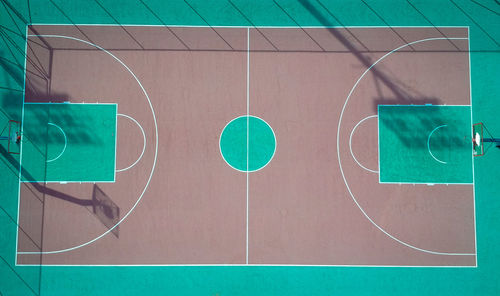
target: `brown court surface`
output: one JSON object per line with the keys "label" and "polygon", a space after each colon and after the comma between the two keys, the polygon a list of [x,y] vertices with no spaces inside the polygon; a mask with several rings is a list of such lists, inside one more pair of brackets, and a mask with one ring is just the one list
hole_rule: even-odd
{"label": "brown court surface", "polygon": [[[109,102],[118,104],[118,113],[133,117],[145,130],[147,146],[144,155],[134,167],[116,174],[116,182],[97,184],[120,208],[121,218],[132,210],[119,226],[117,235],[110,233],[100,237],[108,229],[84,202],[91,199],[94,184],[46,184],[48,188],[60,192],[59,197],[41,193],[30,184],[21,183],[18,252],[37,251],[34,243],[41,244],[44,252],[57,252],[42,255],[42,264],[260,264],[476,266],[476,256],[454,254],[475,253],[474,198],[472,185],[378,184],[378,174],[360,168],[351,155],[367,168],[378,171],[378,151],[377,118],[370,118],[360,124],[352,136],[352,154],[348,144],[351,131],[364,118],[377,114],[378,104],[470,105],[468,39],[467,28],[356,28],[345,29],[305,28],[222,28],[62,26],[35,26],[29,34],[70,36],[98,44],[124,62],[140,82],[110,55],[80,41],[55,36],[31,37],[28,57],[50,66],[50,84],[33,74],[38,71],[28,64],[26,102]],[[264,169],[249,174],[247,189],[246,174],[232,169],[222,160],[218,144],[221,131],[230,120],[247,113],[247,86],[250,114],[266,120],[276,133],[277,149],[273,159]],[[126,168],[141,155],[143,142],[140,128],[128,118],[118,116],[117,169]],[[438,39],[413,44],[389,55],[361,80],[345,105],[349,93],[364,71],[378,59],[401,45],[426,38]],[[17,264],[28,264],[41,259],[39,254],[19,254]],[[39,45],[46,43],[54,48],[50,64],[50,54]],[[339,146],[337,151],[337,132],[340,117]],[[150,106],[141,84],[152,102]],[[37,241],[30,241],[23,231]],[[36,222],[43,220],[43,228]]]}

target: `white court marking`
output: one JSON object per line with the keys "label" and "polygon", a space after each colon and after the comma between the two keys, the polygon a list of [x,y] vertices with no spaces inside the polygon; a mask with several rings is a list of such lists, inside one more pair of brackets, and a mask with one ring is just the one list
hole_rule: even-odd
{"label": "white court marking", "polygon": [[[473,204],[474,226],[474,231],[475,235],[474,238],[474,242],[476,253],[477,251],[477,234],[476,211],[476,205],[475,200],[476,202],[475,187],[475,172],[474,165],[475,157],[471,152],[472,173],[473,191],[472,189],[473,195]],[[471,124],[474,122],[473,117],[473,112],[472,108],[473,104],[472,99],[472,73],[471,75],[472,70],[470,48],[470,27],[467,27],[468,45],[468,50],[469,82],[469,92],[470,104]],[[478,266],[478,255],[475,258],[475,265]]]}
{"label": "white court marking", "polygon": [[356,158],[352,150],[352,137],[354,133],[354,132],[359,125],[366,120],[371,118],[378,117],[378,115],[373,115],[366,117],[357,123],[355,127],[352,130],[350,134],[349,141],[349,147],[351,155],[357,164],[362,168],[370,172],[377,173],[379,173],[379,171],[374,170],[367,168],[360,163]]}
{"label": "white court marking", "polygon": [[49,160],[46,160],[46,162],[52,162],[56,160],[62,156],[66,149],[67,145],[67,137],[63,129],[57,125],[53,123],[49,122],[48,125],[54,126],[59,129],[62,134],[63,134],[64,138],[64,146],[62,150],[57,156],[58,157],[53,158]]}
{"label": "white court marking", "polygon": [[158,129],[157,122],[154,110],[149,96],[141,83],[137,77],[129,67],[122,61],[117,57],[110,52],[103,48],[97,45],[87,41],[73,37],[69,36],[59,35],[26,35],[29,37],[59,38],[60,38],[78,41],[89,45],[101,50],[109,55],[123,66],[133,77],[139,85],[147,100],[151,111],[154,122],[155,130],[154,139],[155,137],[155,150],[154,159],[150,174],[146,184],[143,190],[138,198],[134,204],[131,208],[114,226],[110,228],[106,231],[93,239],[79,245],[64,249],[50,251],[32,252],[17,252],[17,254],[53,254],[66,252],[74,250],[88,245],[94,242],[103,237],[109,233],[126,219],[132,212],[137,206],[141,200],[149,185],[153,175],[156,166],[158,147]]}
{"label": "white court marking", "polygon": [[394,52],[411,45],[423,42],[439,40],[468,40],[468,38],[456,37],[437,37],[433,38],[428,38],[415,41],[402,45],[385,54],[373,63],[369,68],[365,70],[355,83],[348,95],[343,106],[339,119],[337,131],[337,154],[340,170],[346,187],[352,199],[356,205],[369,222],[390,238],[399,243],[412,249],[426,253],[437,255],[467,256],[475,256],[477,253],[462,253],[442,252],[429,250],[417,247],[412,245],[397,238],[389,233],[375,222],[364,210],[356,199],[349,186],[343,170],[340,154],[340,132],[343,115],[349,100],[354,91],[360,82],[369,71],[376,65]]}
{"label": "white court marking", "polygon": [[430,148],[430,141],[431,137],[435,131],[441,128],[446,127],[447,127],[446,123],[445,125],[442,125],[435,128],[431,131],[428,137],[427,143],[428,151],[432,158],[438,162],[442,163],[443,164],[447,164],[447,162],[445,161],[439,160],[439,159],[435,157]]}
{"label": "white court marking", "polygon": [[246,151],[246,264],[250,263],[249,262],[249,129],[250,107],[249,87],[250,71],[250,30],[251,29],[247,28],[247,54],[246,89],[246,101],[247,107],[246,114],[247,118]]}
{"label": "white court marking", "polygon": [[[20,149],[19,161],[18,174],[18,196],[17,207],[16,226],[17,224],[16,231],[16,236],[15,247],[16,253],[18,249],[19,231],[20,204],[21,195],[22,165],[22,158],[23,146],[21,142]],[[26,72],[27,58],[24,58],[23,81],[23,92],[21,116],[22,119],[21,124],[21,135],[24,130],[24,117],[25,105],[26,83]],[[24,57],[27,57],[27,48],[28,42],[26,37],[25,40]],[[29,36],[28,35],[28,25],[25,25],[25,36]],[[14,257],[15,266],[17,264],[17,253]]]}
{"label": "white court marking", "polygon": [[[251,29],[255,28],[272,29],[296,29],[303,28],[307,29],[324,28],[389,28],[388,26],[369,26],[365,25],[357,26],[353,25],[337,26],[314,25],[304,26],[282,26],[260,25],[255,26],[221,25],[195,25],[173,24],[123,24],[125,23],[120,24],[100,23],[102,24],[94,23],[95,24],[87,23],[83,23],[75,25],[79,26],[90,26],[125,27],[158,27],[203,28],[236,28]],[[71,26],[71,24],[65,23],[31,23],[28,25],[37,26]],[[435,29],[435,26],[421,25],[410,26],[398,25],[393,25],[389,27],[392,28],[430,28]],[[469,28],[466,26],[452,26],[440,25],[439,28]]]}
{"label": "white court marking", "polygon": [[120,172],[125,171],[131,168],[137,164],[141,159],[142,158],[146,148],[147,143],[146,138],[146,136],[144,130],[137,120],[130,116],[129,115],[121,114],[118,113],[117,116],[121,116],[129,119],[135,123],[140,129],[143,136],[143,148],[141,153],[139,157],[136,161],[127,167],[122,169],[117,169],[116,172]]}

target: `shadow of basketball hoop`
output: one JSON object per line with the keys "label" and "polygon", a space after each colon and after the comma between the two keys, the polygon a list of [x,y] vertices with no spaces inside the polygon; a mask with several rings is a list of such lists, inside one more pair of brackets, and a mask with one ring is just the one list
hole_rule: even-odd
{"label": "shadow of basketball hoop", "polygon": [[117,237],[119,237],[119,225],[117,225],[120,220],[120,209],[96,183],[93,187],[92,202],[93,212],[97,217],[108,229],[112,229],[111,232]]}

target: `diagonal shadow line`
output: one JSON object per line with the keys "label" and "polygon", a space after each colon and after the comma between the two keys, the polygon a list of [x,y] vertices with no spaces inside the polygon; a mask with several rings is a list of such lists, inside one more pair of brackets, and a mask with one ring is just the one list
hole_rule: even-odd
{"label": "diagonal shadow line", "polygon": [[[16,67],[20,67],[19,68],[22,72],[23,69],[16,64],[17,63],[13,62],[6,58],[2,57],[0,57],[0,64],[2,63],[1,61],[11,64]],[[40,78],[45,79],[45,77],[39,74],[27,69],[25,69],[27,73],[31,73],[29,74],[34,75]],[[1,50],[0,52],[1,54]]]}
{"label": "diagonal shadow line", "polygon": [[[39,296],[40,294],[35,291],[24,279],[19,273],[15,271],[15,270],[7,261],[3,256],[0,256],[0,258],[19,279],[25,284],[25,286],[29,288],[33,294]],[[40,268],[41,270],[41,266],[40,264]]]}
{"label": "diagonal shadow line", "polygon": [[341,25],[358,43],[368,52],[370,52],[370,50],[353,32],[352,34],[352,30],[351,30],[342,23],[339,18],[334,15],[325,5],[318,0],[317,0],[318,4],[320,4],[325,11],[331,16],[335,19],[335,21]]}
{"label": "diagonal shadow line", "polygon": [[449,1],[455,6],[468,18],[485,34],[499,47],[500,47],[500,44],[478,23],[467,13],[459,6],[452,0]]}
{"label": "diagonal shadow line", "polygon": [[[0,36],[1,38],[7,46],[7,48],[12,56],[15,62],[19,68],[24,68],[17,60],[17,59],[10,46],[5,39],[3,31],[0,30]],[[26,86],[33,90],[34,90],[34,92],[38,94],[36,88],[28,77],[26,77]],[[32,61],[21,51],[18,48],[18,51],[20,51],[23,57],[30,61],[30,65],[31,63],[36,69],[36,65],[33,65]],[[18,47],[16,46],[15,46],[16,48]]]}
{"label": "diagonal shadow line", "polygon": [[9,7],[24,24],[25,24],[29,23],[27,21],[21,13],[15,9],[15,8],[9,1],[5,0],[0,0],[1,1],[4,3],[4,7],[5,5],[9,6]]}
{"label": "diagonal shadow line", "polygon": [[[30,183],[21,182],[24,184],[29,184],[24,186],[34,195],[36,199],[38,199],[41,203],[45,203],[44,202],[43,192],[41,197],[40,195],[38,194],[42,192],[36,192],[31,186],[29,186]],[[17,177],[20,175],[18,174],[15,176]]]}
{"label": "diagonal shadow line", "polygon": [[29,20],[31,24],[32,22],[31,11],[30,4],[30,0],[27,0],[27,5]]}
{"label": "diagonal shadow line", "polygon": [[488,145],[484,151],[483,150],[483,155],[487,153],[490,149],[492,147],[500,148],[500,145],[495,145],[495,142],[498,144],[500,141],[500,139],[495,139],[491,132],[490,132],[486,126],[486,125],[483,124],[483,127],[486,132],[489,136],[490,139],[496,140],[496,141],[482,141],[488,143]]}
{"label": "diagonal shadow line", "polygon": [[[169,48],[157,49],[149,48],[145,51],[153,51],[151,52],[159,51],[159,52],[163,51],[180,52],[184,51],[201,52],[241,52],[246,53],[248,49],[236,49],[232,50],[228,49],[195,49],[173,48]],[[279,49],[279,52],[315,53],[319,54],[328,53],[349,53],[350,51],[346,49],[344,50],[327,50],[323,51],[317,50],[284,49],[283,49]],[[61,51],[69,50],[76,51],[99,51],[99,49],[91,48],[70,48],[60,47],[54,49],[54,52]],[[386,54],[388,50],[378,49],[376,50],[358,50],[359,54],[364,54],[377,53]],[[425,49],[425,53],[456,53],[456,50],[437,50]],[[108,48],[105,48],[109,51],[118,51],[116,52],[125,51],[143,51],[140,49]],[[471,50],[470,53],[500,53],[500,50]],[[275,49],[252,49],[251,52],[275,52]],[[317,27],[321,29],[326,29],[323,27]]]}
{"label": "diagonal shadow line", "polygon": [[[14,164],[9,161],[8,163],[4,158],[0,158],[1,161],[6,165],[13,175],[17,178],[19,178],[19,174],[18,170],[14,169],[16,168],[16,166],[13,166],[16,164],[17,165],[17,161],[16,163]],[[38,197],[36,198],[40,201],[41,201]],[[4,150],[5,152],[5,149]],[[18,168],[18,165],[17,167]]]}
{"label": "diagonal shadow line", "polygon": [[97,0],[93,0],[102,8],[105,13],[109,15],[117,25],[119,25],[122,30],[137,44],[140,48],[144,50],[145,49],[137,39],[126,29],[125,28],[110,12]]}
{"label": "diagonal shadow line", "polygon": [[459,51],[461,51],[455,43],[451,40],[438,28],[427,18],[425,14],[424,14],[415,6],[408,0],[406,0],[414,10],[418,12],[427,22],[433,26],[433,28],[437,30],[442,36],[446,38],[446,40],[450,43]]}
{"label": "diagonal shadow line", "polygon": [[[7,33],[2,30],[0,30],[0,32],[11,44],[35,69],[42,75],[43,75],[47,76],[48,74],[41,64],[42,64],[38,58],[35,54],[35,58],[39,65],[34,61],[20,48],[19,48],[15,42]],[[27,44],[29,49],[33,52],[33,49],[32,49],[30,44],[28,42]],[[4,41],[10,49],[10,47],[4,39]],[[24,41],[27,42],[26,38],[23,38]]]}
{"label": "diagonal shadow line", "polygon": [[380,81],[375,75],[373,78],[373,79],[376,91],[377,94],[379,98],[383,98],[384,97],[383,94]]}
{"label": "diagonal shadow line", "polygon": [[[366,57],[358,50],[355,47],[346,37],[336,30],[328,27],[328,32],[335,38],[341,42],[364,66],[368,68],[372,66],[372,61]],[[374,76],[378,78],[394,93],[396,97],[407,98],[407,94],[401,89],[385,74],[379,70],[375,66],[370,70]],[[319,22],[325,26],[328,26],[329,24],[328,20],[307,0],[299,0],[300,4],[302,4]]]}
{"label": "diagonal shadow line", "polygon": [[[34,26],[29,26],[28,30],[29,29],[33,34],[33,35],[37,35],[37,38],[42,42],[44,46],[41,47],[45,47],[49,50],[54,50],[54,48],[50,45],[48,41],[46,41],[44,37],[40,36],[43,34],[40,34]],[[27,39],[28,39],[27,35],[26,38]],[[39,44],[39,45],[41,44],[37,43],[35,44]],[[29,32],[28,33],[29,35]]]}
{"label": "diagonal shadow line", "polygon": [[0,133],[0,136],[3,135],[4,131],[9,127],[9,123],[7,123],[4,127]]}
{"label": "diagonal shadow line", "polygon": [[494,136],[492,134],[484,124],[483,125],[483,126],[486,132],[489,134],[490,138],[494,138]]}
{"label": "diagonal shadow line", "polygon": [[494,147],[493,143],[489,143],[489,144],[486,148],[485,150],[484,148],[483,155],[487,154],[487,152],[491,149],[489,148]]}
{"label": "diagonal shadow line", "polygon": [[231,50],[235,50],[234,49],[226,39],[222,37],[218,31],[212,26],[208,23],[206,19],[186,0],[183,1],[200,17],[215,33],[231,48]]}
{"label": "diagonal shadow line", "polygon": [[246,22],[250,23],[265,39],[276,51],[280,51],[276,45],[268,39],[268,37],[250,20],[235,4],[230,0],[227,1],[248,21]]}
{"label": "diagonal shadow line", "polygon": [[[45,76],[42,78],[46,79],[49,79],[50,77],[50,71],[45,69],[44,65],[43,64],[38,56],[30,44],[28,47],[28,48],[30,52],[26,54],[26,59],[29,60],[30,60],[30,64],[42,75]],[[27,57],[31,55],[35,56],[34,57],[38,63],[38,65],[36,66],[31,62],[30,58]],[[52,52],[53,51],[49,50],[49,55],[51,51]]]}
{"label": "diagonal shadow line", "polygon": [[8,43],[6,39],[7,36],[1,28],[0,30],[0,36],[3,41],[3,42],[6,46],[6,47],[9,51],[13,59],[16,63],[17,64],[21,67],[21,65],[19,61],[16,56],[12,50],[11,46],[9,45],[10,39]]}
{"label": "diagonal shadow line", "polygon": [[[14,62],[18,67],[19,69],[24,68],[19,62],[16,57],[13,51],[12,50],[11,46],[9,44],[6,40],[4,36],[3,30],[2,32],[0,29],[0,37],[3,41],[5,44],[11,55],[14,60]],[[27,80],[28,84],[31,84],[29,80]],[[17,80],[15,77],[13,78]],[[24,57],[24,54],[23,55]]]}
{"label": "diagonal shadow line", "polygon": [[310,34],[303,28],[300,25],[288,12],[274,0],[273,1],[276,5],[277,6],[293,21],[304,33],[323,51],[325,51],[325,50]]}
{"label": "diagonal shadow line", "polygon": [[[78,198],[54,189],[48,188],[44,185],[42,185],[38,182],[22,182],[27,183],[26,188],[31,191],[40,202],[44,203],[45,196],[49,196],[72,203],[84,207],[87,211],[93,215],[95,215],[94,208],[99,205],[99,201],[93,198],[87,199]],[[3,162],[7,161],[14,167],[18,167],[21,171],[21,177],[25,180],[36,180],[12,155],[7,152],[3,146],[0,146],[0,154],[3,155]],[[42,199],[39,198],[35,192],[31,189],[29,185],[33,186],[38,192],[42,194]],[[97,216],[98,220],[105,226],[109,228],[109,226],[105,223]],[[11,169],[16,177],[19,178],[19,174]],[[115,232],[114,235],[118,237],[118,236]],[[41,243],[43,246],[43,238]],[[42,215],[42,221],[44,219]],[[45,167],[46,172],[47,167]]]}
{"label": "diagonal shadow line", "polygon": [[41,246],[36,242],[31,237],[17,222],[2,206],[0,206],[0,210],[2,210],[9,219],[17,228],[21,230],[24,234],[37,248],[37,249],[41,250]]}
{"label": "diagonal shadow line", "polygon": [[5,131],[10,125],[9,121],[4,127],[0,133],[0,136],[2,136]]}
{"label": "diagonal shadow line", "polygon": [[13,17],[10,11],[11,11],[16,14],[16,15],[25,25],[27,22],[24,18],[10,3],[5,0],[0,0],[2,3],[5,10],[9,16],[11,20],[19,32],[19,34],[23,34],[21,30]]}
{"label": "diagonal shadow line", "polygon": [[5,26],[0,24],[0,28],[21,38],[24,40],[25,40],[25,34],[20,34],[17,32]]}
{"label": "diagonal shadow line", "polygon": [[[15,42],[8,34],[3,31],[1,31],[5,37],[6,38],[8,39],[11,44],[23,57],[23,58],[27,59],[30,64],[42,75],[47,75],[47,74],[41,63],[39,58],[35,54],[35,56],[36,62],[34,61],[26,54],[25,54],[23,50],[17,46]],[[28,47],[33,53],[34,54],[33,50],[29,44],[28,43]],[[25,38],[23,38],[24,42],[27,42]],[[38,66],[37,63],[38,61]]]}
{"label": "diagonal shadow line", "polygon": [[170,28],[152,9],[142,0],[138,0],[147,8],[145,9],[149,10],[154,17],[159,20],[162,25],[173,35],[177,38],[186,49],[191,50],[189,46]]}
{"label": "diagonal shadow line", "polygon": [[[23,39],[23,41],[27,42],[27,38],[24,33],[23,35],[22,35],[2,25],[0,25],[0,30],[3,30],[5,35],[8,32],[17,36]],[[49,50],[53,50],[53,49],[47,42],[44,38],[39,37],[39,39],[43,42],[41,43],[40,43],[35,40],[31,39],[30,42],[44,48]],[[34,32],[36,32],[36,30],[30,26],[29,27],[31,28],[28,28]]]}
{"label": "diagonal shadow line", "polygon": [[[5,10],[16,27],[19,32],[18,36],[21,36],[25,42],[27,42],[27,38],[23,33],[12,16],[9,10],[10,9],[25,25],[28,23],[26,19],[22,16],[22,14],[18,11],[6,0],[1,0]],[[12,39],[11,41],[10,38],[6,32],[2,32],[5,36],[7,38],[15,45],[15,43]],[[21,51],[20,51],[24,58],[28,60],[28,57]],[[37,69],[40,73],[41,74],[43,75],[47,73],[45,73],[39,69]],[[33,61],[29,60],[32,65],[36,68],[37,68],[34,63]],[[35,89],[30,81],[27,82],[31,85],[30,89],[31,88]],[[27,44],[31,51],[32,50],[31,45],[30,46],[28,42]],[[36,57],[38,61],[38,58],[35,54],[35,59]],[[41,64],[39,60],[40,66]],[[9,49],[10,51],[10,46]]]}
{"label": "diagonal shadow line", "polygon": [[470,0],[470,1],[483,8],[491,12],[500,16],[500,13],[492,9],[491,9],[488,7],[474,0]]}
{"label": "diagonal shadow line", "polygon": [[23,92],[23,90],[15,89],[3,86],[0,86],[0,89],[11,90],[9,91]]}
{"label": "diagonal shadow line", "polygon": [[[27,37],[26,35],[25,40],[27,47],[35,57],[44,71],[46,71],[46,73],[40,73],[43,74],[41,75],[46,74],[46,78],[44,79],[46,82],[46,90],[47,94],[51,94],[50,93],[52,78],[52,70],[53,62],[52,64],[53,58],[54,50],[52,46],[42,37],[38,36],[38,38],[46,47],[49,52],[49,61],[48,70],[45,70],[35,51],[33,49],[28,39],[28,35]],[[28,28],[34,33],[38,35],[38,33],[36,29],[31,26]],[[37,95],[39,95],[38,91],[34,88],[36,87],[31,87],[32,91],[33,89]],[[28,53],[27,53],[23,55],[27,58],[25,59],[28,60]],[[26,80],[28,81],[29,79],[26,75]],[[34,65],[30,61],[30,64]]]}
{"label": "diagonal shadow line", "polygon": [[59,10],[64,17],[68,19],[85,38],[92,43],[94,43],[82,29],[66,14],[53,0],[49,0],[54,6],[55,7]]}
{"label": "diagonal shadow line", "polygon": [[[16,66],[15,63],[9,62],[11,63],[7,63],[3,60],[7,60],[2,58],[0,60],[0,69],[14,80],[21,89],[23,85],[23,79],[22,75],[20,75],[21,68]],[[10,87],[10,82],[9,85]]]}
{"label": "diagonal shadow line", "polygon": [[[369,8],[385,25],[389,27],[391,31],[397,35],[404,43],[409,44],[409,42],[394,29],[386,20],[369,5],[364,1],[366,0],[361,0],[365,6]],[[415,48],[411,45],[407,45],[414,51],[415,51]]]}
{"label": "diagonal shadow line", "polygon": [[6,111],[2,108],[0,106],[0,113],[5,114],[3,115],[7,118],[10,118],[10,114],[6,113],[8,112]]}
{"label": "diagonal shadow line", "polygon": [[51,196],[56,198],[70,202],[78,205],[85,206],[85,207],[94,205],[92,199],[83,199],[77,198],[68,194],[40,185],[32,175],[11,155],[7,152],[3,146],[0,146],[0,154],[3,155],[6,160],[14,167],[20,167],[21,171],[21,177],[25,180],[32,180],[35,182],[27,182],[31,185],[39,192],[43,194]]}

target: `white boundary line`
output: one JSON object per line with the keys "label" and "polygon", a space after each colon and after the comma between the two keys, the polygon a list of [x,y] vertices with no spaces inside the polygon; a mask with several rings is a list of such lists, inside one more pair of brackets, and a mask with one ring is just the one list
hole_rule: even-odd
{"label": "white boundary line", "polygon": [[113,178],[113,182],[116,182],[116,177],[117,171],[116,173],[117,159],[117,140],[118,134],[117,136],[118,130],[118,104],[115,104],[115,130],[114,134],[115,138],[114,157],[114,167]]}
{"label": "white boundary line", "polygon": [[[350,134],[349,141],[349,147],[351,155],[357,164],[362,168],[370,172],[377,173],[379,173],[379,171],[372,170],[367,168],[360,163],[356,158],[352,150],[352,137],[354,133],[354,132],[359,125],[366,120],[371,118],[378,117],[378,115],[372,115],[366,117],[357,123],[355,127],[352,130]],[[378,119],[377,122],[378,124]]]}
{"label": "white boundary line", "polygon": [[49,105],[78,105],[76,104],[83,105],[117,105],[117,103],[94,103],[76,102],[25,102],[26,105],[34,105],[38,104]]}
{"label": "white boundary line", "polygon": [[[18,242],[19,238],[18,234],[19,230],[19,225],[20,203],[21,194],[22,166],[22,159],[23,145],[21,140],[20,147],[19,161],[18,184],[18,202],[17,206],[16,229],[15,256],[14,261],[17,266],[17,260]],[[24,107],[25,103],[26,85],[26,68],[27,58],[28,30],[28,25],[25,25],[25,54],[24,62],[23,85],[22,103],[21,122],[21,136],[24,131]],[[43,220],[42,223],[43,225]]]}
{"label": "white boundary line", "polygon": [[[172,24],[162,25],[164,24],[154,25],[130,24],[80,24],[48,23],[31,23],[28,25],[37,26],[102,26],[117,27],[121,26],[138,27],[167,27],[190,28],[235,28],[250,29],[254,28],[287,29],[298,29],[302,28],[306,29],[337,28],[388,28],[430,28],[434,29],[436,26],[393,26],[387,27],[389,26],[326,26],[322,25],[312,26],[249,26],[213,25],[209,26],[207,25],[186,25]],[[468,26],[437,26],[440,28],[468,28]]]}
{"label": "white boundary line", "polygon": [[[71,180],[66,181],[64,180],[51,180],[45,181],[45,180],[42,182],[47,183],[56,183],[60,184],[75,183],[79,183],[83,184],[88,183],[115,183],[115,181],[105,180],[89,180],[85,181]],[[42,181],[21,181],[21,183],[39,183]]]}
{"label": "white boundary line", "polygon": [[446,183],[440,182],[390,182],[385,181],[381,182],[378,183],[382,184],[397,184],[404,185],[402,184],[415,185],[473,185],[473,183],[462,183],[444,182]]}
{"label": "white boundary line", "polygon": [[395,104],[382,104],[384,105],[379,105],[377,106],[390,107],[433,107],[469,107],[472,105],[466,104],[441,104],[437,105],[429,104],[403,104],[399,105]]}
{"label": "white boundary line", "polygon": [[247,74],[246,81],[246,104],[247,106],[246,111],[247,121],[246,144],[246,264],[250,263],[249,262],[249,120],[250,116],[249,87],[250,80],[249,82],[250,64],[249,62],[250,58],[250,30],[251,29],[247,28],[247,67],[246,76]]}
{"label": "white boundary line", "polygon": [[[476,214],[475,199],[476,201],[475,190],[476,190],[475,183],[475,171],[474,166],[475,158],[472,152],[471,154],[472,168],[473,190],[473,204],[474,226],[474,230],[475,250],[476,254],[477,254],[478,251],[477,246],[477,231]],[[471,125],[475,124],[474,123],[473,118],[473,113],[472,90],[472,81],[471,74],[472,70],[471,65],[470,39],[470,28],[468,25],[467,29],[468,37],[468,47],[469,75],[470,103],[471,121]],[[476,255],[476,268],[478,265],[478,256]],[[472,127],[471,129],[471,135],[472,133]]]}
{"label": "white boundary line", "polygon": [[322,267],[326,268],[337,267],[351,268],[349,267],[387,268],[437,268],[441,269],[446,268],[476,268],[477,266],[458,265],[442,266],[437,265],[433,266],[425,265],[324,265],[302,264],[297,265],[289,264],[225,264],[216,263],[212,264],[155,264],[137,265],[129,264],[107,265],[72,265],[44,264],[40,265],[32,264],[19,264],[16,266],[35,266],[72,268],[73,267],[175,267],[245,267],[249,266],[258,267]]}
{"label": "white boundary line", "polygon": [[[146,136],[144,130],[137,120],[136,121],[133,117],[123,114],[121,114],[117,113],[117,117],[120,116],[127,118],[134,122],[140,129],[142,133],[143,137],[143,148],[141,153],[138,159],[133,163],[127,167],[122,169],[115,170],[115,172],[120,172],[125,171],[131,168],[137,164],[141,159],[142,158],[146,148],[147,143]],[[116,152],[115,150],[115,154],[116,156]],[[116,148],[116,143],[115,146]]]}
{"label": "white boundary line", "polygon": [[400,244],[408,247],[417,251],[436,255],[469,256],[475,256],[477,253],[462,253],[440,252],[428,250],[416,247],[397,238],[389,233],[376,223],[371,218],[363,209],[356,199],[349,186],[343,171],[340,154],[340,145],[339,140],[341,124],[344,111],[351,96],[357,86],[363,78],[374,66],[391,54],[403,48],[418,43],[439,40],[469,40],[461,37],[457,38],[451,37],[448,38],[440,37],[428,38],[414,41],[400,46],[387,53],[378,59],[368,68],[362,74],[355,83],[348,95],[343,106],[339,119],[337,131],[337,153],[340,170],[346,187],[351,197],[358,208],[369,222],[387,236]]}
{"label": "white boundary line", "polygon": [[27,35],[27,37],[34,36],[42,37],[47,38],[60,38],[73,40],[82,42],[99,49],[108,54],[123,66],[133,77],[137,81],[147,100],[153,117],[155,128],[155,150],[154,159],[151,171],[147,182],[142,192],[137,200],[130,210],[112,227],[100,235],[89,241],[85,243],[79,245],[64,249],[51,251],[35,252],[17,252],[17,248],[16,250],[17,254],[53,254],[66,252],[74,250],[83,247],[92,243],[96,241],[104,236],[109,233],[120,224],[129,216],[139,203],[144,195],[149,185],[155,169],[157,159],[158,145],[158,129],[155,112],[150,99],[149,100],[149,96],[137,77],[127,65],[117,57],[110,52],[99,46],[90,42],[73,37],[68,36],[56,35]]}
{"label": "white boundary line", "polygon": [[381,183],[381,153],[380,142],[381,144],[380,137],[380,118],[378,117],[380,108],[380,105],[377,105],[377,138],[378,144],[377,142],[378,154],[378,171],[379,169],[378,176],[378,182]]}
{"label": "white boundary line", "polygon": [[49,122],[46,124],[51,125],[56,127],[60,130],[64,137],[64,146],[62,150],[57,157],[53,158],[49,160],[46,160],[47,164],[49,162],[52,162],[56,160],[62,156],[66,149],[67,145],[67,137],[63,129],[57,125],[53,123]]}
{"label": "white boundary line", "polygon": [[427,145],[428,151],[432,158],[438,162],[443,164],[447,164],[447,162],[440,160],[434,156],[435,155],[431,152],[430,145],[430,141],[431,137],[435,131],[443,127],[447,127],[447,124],[442,125],[438,126],[431,131],[428,136],[427,143]]}

